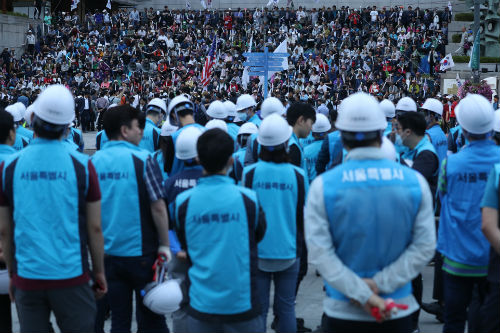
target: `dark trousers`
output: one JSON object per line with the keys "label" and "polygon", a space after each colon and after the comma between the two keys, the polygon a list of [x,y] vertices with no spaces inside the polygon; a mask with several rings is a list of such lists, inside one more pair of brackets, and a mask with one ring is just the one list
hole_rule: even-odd
{"label": "dark trousers", "polygon": [[91,115],[91,111],[89,110],[84,110],[81,115],[81,119],[82,131],[86,132],[90,130]]}
{"label": "dark trousers", "polygon": [[188,332],[193,333],[221,333],[225,332],[229,333],[250,332],[255,333],[262,332],[266,332],[261,330],[261,317],[256,317],[252,319],[244,321],[230,322],[225,323],[221,322],[214,323],[212,322],[202,321],[188,315],[187,320],[187,326]]}
{"label": "dark trousers", "polygon": [[465,326],[465,322],[468,321],[468,332],[477,332],[480,318],[479,308],[484,298],[487,287],[487,282],[486,277],[466,277],[456,276],[445,272],[443,273],[444,283],[444,320],[443,333],[451,332],[456,333],[464,332]]}
{"label": "dark trousers", "polygon": [[439,302],[443,302],[444,295],[443,294],[443,273],[444,273],[442,269],[443,263],[443,256],[438,252],[436,252],[435,259],[434,271],[433,290],[433,299],[434,299]]}
{"label": "dark trousers", "polygon": [[496,333],[500,332],[500,283],[495,283],[489,282],[487,287],[486,294],[485,298],[480,308],[480,327],[478,331],[486,333]]}
{"label": "dark trousers", "polygon": [[360,321],[345,320],[328,317],[326,314],[323,314],[321,324],[322,332],[334,333],[337,332],[346,332],[385,333],[395,332],[400,333],[407,333],[412,332],[412,320],[411,315],[396,319],[385,321],[381,323],[374,322]]}
{"label": "dark trousers", "polygon": [[103,110],[98,113],[97,126],[97,131],[101,131],[99,130],[103,129],[103,122],[106,110]]}
{"label": "dark trousers", "polygon": [[108,298],[111,311],[112,324],[111,325],[111,332],[130,332],[131,328],[133,295],[135,292],[136,304],[136,319],[138,328],[138,332],[149,332],[168,333],[165,317],[154,313],[144,306],[141,291],[147,283],[152,282],[154,273],[152,269],[155,259],[154,255],[139,257],[123,257],[105,256],[105,263],[106,275],[108,283]]}
{"label": "dark trousers", "polygon": [[15,297],[21,332],[51,332],[50,315],[53,312],[61,332],[90,332],[94,330],[96,307],[94,296],[92,290],[88,284],[64,288],[36,291],[26,291],[18,289],[15,290]]}
{"label": "dark trousers", "polygon": [[[423,286],[422,276],[420,273],[416,278],[412,280],[412,293],[419,305],[419,308],[422,304]],[[420,308],[418,310],[414,312],[411,316],[412,318],[413,328],[417,329],[419,320]]]}
{"label": "dark trousers", "polygon": [[4,333],[2,332],[8,333],[12,332],[12,328],[11,307],[11,303],[10,298],[8,294],[2,294],[4,295],[0,295],[0,332]]}

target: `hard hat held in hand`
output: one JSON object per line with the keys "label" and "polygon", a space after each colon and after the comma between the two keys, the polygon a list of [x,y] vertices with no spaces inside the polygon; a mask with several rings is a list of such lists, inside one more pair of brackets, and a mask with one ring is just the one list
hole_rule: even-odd
{"label": "hard hat held in hand", "polygon": [[227,109],[223,102],[217,100],[212,102],[209,106],[207,110],[207,115],[215,119],[225,119],[228,115]]}
{"label": "hard hat held in hand", "polygon": [[440,115],[441,117],[443,113],[443,105],[439,100],[432,98],[428,98],[424,103],[422,107],[422,109],[430,111]]}
{"label": "hard hat held in hand", "polygon": [[271,114],[262,121],[259,131],[257,140],[260,145],[270,147],[279,145],[288,142],[292,134],[292,128],[285,119],[277,114]]}
{"label": "hard hat held in hand", "polygon": [[166,315],[176,311],[180,308],[180,304],[183,298],[182,292],[178,280],[172,279],[159,283],[153,282],[147,285],[144,290],[143,304],[153,312],[160,315]]}
{"label": "hard hat held in hand", "polygon": [[337,120],[335,124],[336,128],[342,131],[353,132],[371,132],[379,130],[384,130],[387,126],[387,122],[384,114],[379,105],[378,101],[372,96],[368,94],[360,92],[351,95],[342,101],[340,105]]}
{"label": "hard hat held in hand", "polygon": [[465,98],[460,101],[455,110],[456,117],[458,122],[464,130],[472,134],[487,134],[493,130],[494,118],[494,111],[490,102],[484,97],[478,94],[468,94]]}
{"label": "hard hat held in hand", "polygon": [[35,115],[46,122],[57,125],[66,125],[71,123],[75,117],[75,106],[74,99],[70,91],[64,85],[52,85],[48,87],[40,94],[36,100],[36,107],[34,111]]}

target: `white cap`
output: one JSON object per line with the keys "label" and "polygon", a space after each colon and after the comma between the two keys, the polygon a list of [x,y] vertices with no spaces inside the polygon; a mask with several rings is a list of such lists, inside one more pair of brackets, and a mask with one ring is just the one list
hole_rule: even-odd
{"label": "white cap", "polygon": [[168,119],[167,117],[167,119],[162,126],[160,136],[169,136],[173,134],[174,132],[178,130],[178,127],[176,126],[171,125]]}
{"label": "white cap", "polygon": [[13,104],[6,107],[5,110],[6,111],[12,115],[14,122],[18,122],[22,120],[22,116],[21,111],[18,107],[17,103],[15,104]]}
{"label": "white cap", "polygon": [[342,101],[340,105],[337,120],[335,124],[338,130],[351,132],[369,132],[386,129],[387,125],[387,122],[377,100],[372,95],[360,92],[351,95]]}
{"label": "white cap", "polygon": [[195,109],[194,108],[194,106],[192,102],[187,94],[181,94],[181,95],[174,97],[170,102],[167,109],[167,114],[170,115],[171,111],[178,106],[179,106],[184,103],[185,108]]}
{"label": "white cap", "polygon": [[21,118],[24,118],[24,115],[26,111],[26,109],[25,105],[21,102],[16,102],[14,105],[17,107],[20,112]]}
{"label": "white cap", "polygon": [[386,158],[392,161],[396,161],[397,155],[395,147],[393,143],[385,136],[383,136],[382,141],[381,149],[385,157]]}
{"label": "white cap", "polygon": [[148,112],[151,106],[152,111],[153,110],[157,109],[155,108],[160,108],[162,111],[166,113],[167,111],[167,109],[166,104],[164,100],[159,98],[154,98],[147,104],[146,109]]}
{"label": "white cap", "polygon": [[73,97],[70,91],[64,85],[51,85],[44,90],[38,97],[36,101],[37,108],[33,111],[37,117],[49,123],[57,125],[66,125],[71,123],[75,117],[75,105]]}
{"label": "white cap", "polygon": [[227,125],[223,120],[217,119],[213,119],[206,123],[205,127],[207,130],[215,128],[218,128],[226,132],[227,134],[228,128],[227,130]]}
{"label": "white cap", "polygon": [[246,122],[248,123],[244,123],[239,129],[237,135],[244,134],[254,134],[258,133],[258,129],[256,125],[254,123]]}
{"label": "white cap", "polygon": [[318,113],[316,115],[316,120],[312,126],[312,132],[315,133],[321,133],[328,132],[331,128],[331,124],[327,117],[324,114]]}
{"label": "white cap", "polygon": [[393,102],[387,99],[385,99],[379,103],[380,107],[384,113],[386,118],[394,118],[395,116],[395,110],[396,110],[395,106]]}
{"label": "white cap", "polygon": [[251,107],[255,107],[257,104],[255,100],[252,95],[246,94],[242,94],[244,95],[239,96],[237,100],[237,111],[242,111],[240,110],[246,109]]}
{"label": "white cap", "polygon": [[145,306],[155,313],[162,315],[165,315],[174,312],[180,308],[180,304],[183,298],[181,289],[179,284],[177,280],[173,280],[171,279],[159,284],[155,286],[146,293],[143,299],[143,302]]}
{"label": "white cap", "polygon": [[215,119],[223,119],[227,118],[228,114],[227,109],[223,102],[216,100],[209,105],[209,106],[207,110],[207,115]]}
{"label": "white cap", "polygon": [[415,102],[412,98],[408,97],[402,97],[398,102],[396,106],[396,110],[400,111],[411,112],[416,112],[417,110],[417,106]]}
{"label": "white cap", "polygon": [[226,108],[227,112],[227,116],[232,117],[236,117],[237,115],[237,110],[236,106],[233,102],[229,101],[222,102]]}
{"label": "white cap", "polygon": [[175,148],[175,156],[180,160],[188,160],[197,157],[197,149],[196,147],[198,138],[201,136],[202,132],[198,127],[191,126],[181,131],[176,141]]}
{"label": "white cap", "polygon": [[260,126],[257,139],[258,143],[264,146],[276,146],[288,142],[292,134],[292,128],[285,119],[277,114],[271,114],[263,120]]}
{"label": "white cap", "polygon": [[33,103],[27,107],[26,111],[24,116],[25,120],[30,127],[32,124],[31,119],[33,112],[34,114],[35,107],[35,103]]}
{"label": "white cap", "polygon": [[496,132],[500,132],[500,109],[499,109],[494,112],[494,119],[493,130]]}
{"label": "white cap", "polygon": [[443,105],[439,100],[432,98],[427,98],[422,107],[422,109],[423,109],[439,114],[441,117],[443,113]]}
{"label": "white cap", "polygon": [[265,118],[271,114],[275,113],[279,115],[283,115],[285,112],[285,108],[282,103],[278,98],[274,97],[267,97],[263,102],[261,106],[261,116],[263,119]]}
{"label": "white cap", "polygon": [[463,129],[472,134],[485,134],[490,132],[493,130],[494,112],[492,105],[486,98],[478,94],[468,94],[465,98],[461,100],[455,109],[456,119]]}

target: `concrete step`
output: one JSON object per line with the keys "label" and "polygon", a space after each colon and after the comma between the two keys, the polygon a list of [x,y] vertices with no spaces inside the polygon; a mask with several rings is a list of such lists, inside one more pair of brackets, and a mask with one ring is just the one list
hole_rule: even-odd
{"label": "concrete step", "polygon": [[[461,46],[461,44],[459,43],[448,43],[450,44],[446,45],[446,54],[451,53],[453,53],[458,50]],[[462,55],[463,55],[462,50],[457,54]]]}

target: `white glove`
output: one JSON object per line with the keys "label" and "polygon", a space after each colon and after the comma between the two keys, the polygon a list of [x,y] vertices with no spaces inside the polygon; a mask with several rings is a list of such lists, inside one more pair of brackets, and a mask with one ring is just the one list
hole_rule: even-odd
{"label": "white glove", "polygon": [[158,255],[159,257],[163,256],[165,258],[165,262],[167,263],[171,261],[172,257],[172,254],[170,249],[168,246],[161,245],[158,249]]}

